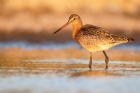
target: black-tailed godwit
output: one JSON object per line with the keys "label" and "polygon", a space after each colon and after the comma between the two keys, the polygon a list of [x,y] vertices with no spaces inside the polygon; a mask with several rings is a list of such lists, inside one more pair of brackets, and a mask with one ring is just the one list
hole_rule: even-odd
{"label": "black-tailed godwit", "polygon": [[83,26],[82,21],[80,17],[76,14],[72,14],[69,18],[67,23],[60,28],[52,34],[55,34],[56,33],[65,27],[69,24],[73,25],[73,29],[72,36],[74,40],[82,46],[82,47],[90,52],[90,57],[89,66],[90,70],[92,66],[92,52],[101,51],[103,51],[103,53],[105,57],[105,61],[106,65],[105,69],[108,69],[108,64],[109,58],[106,53],[105,50],[106,50],[116,45],[123,43],[134,41],[134,39],[121,36],[115,35],[110,33],[106,30],[100,27],[88,24],[84,25]]}

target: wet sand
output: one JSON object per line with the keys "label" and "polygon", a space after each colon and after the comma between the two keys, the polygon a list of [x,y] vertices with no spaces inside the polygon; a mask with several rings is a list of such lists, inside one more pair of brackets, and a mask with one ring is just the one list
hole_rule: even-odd
{"label": "wet sand", "polygon": [[[72,47],[68,48],[56,49],[42,49],[44,48],[36,49],[31,49],[15,48],[1,48],[0,51],[0,60],[4,60],[4,61],[8,60],[12,61],[10,60],[19,60],[28,59],[32,60],[35,59],[35,60],[39,59],[43,60],[41,59],[49,59],[47,58],[54,59],[56,58],[61,59],[69,59],[73,58],[80,59],[89,59],[89,52],[84,49],[83,49]],[[106,51],[107,55],[109,56],[110,60],[114,61],[118,60],[116,61],[135,61],[139,62],[140,60],[140,50],[138,49],[129,49],[125,48],[123,49],[111,49]],[[94,53],[93,54],[93,60],[103,60],[105,59],[103,53],[101,52],[96,52]]]}
{"label": "wet sand", "polygon": [[109,64],[109,69],[107,70],[103,69],[105,68],[104,56],[102,52],[93,53],[93,61],[92,70],[89,70],[88,66],[89,60],[89,52],[83,49],[76,47],[74,47],[70,44],[72,47],[65,47],[57,48],[60,46],[55,45],[55,48],[48,48],[48,46],[44,47],[34,48],[34,44],[28,49],[29,45],[22,47],[17,46],[12,48],[7,44],[8,47],[0,48],[0,82],[1,80],[0,87],[0,93],[139,93],[140,83],[140,52],[139,48],[137,49],[130,49],[126,47],[124,48],[114,48],[106,51],[110,59]]}
{"label": "wet sand", "polygon": [[[90,71],[87,64],[84,64],[89,60],[79,60],[75,59],[67,60],[62,60],[56,59],[58,60],[51,59],[45,60],[23,60],[22,62],[16,61],[12,62],[8,62],[4,64],[0,62],[1,66],[0,71],[0,82],[1,80],[0,87],[0,93],[52,93],[82,93],[91,93],[95,92],[100,93],[106,93],[110,92],[117,93],[127,93],[139,93],[140,81],[140,77],[139,79],[140,73],[140,63],[137,62],[113,61],[110,62],[109,69],[107,70],[104,69],[104,61],[93,61],[93,67]],[[60,61],[61,62],[56,62],[57,60]]]}

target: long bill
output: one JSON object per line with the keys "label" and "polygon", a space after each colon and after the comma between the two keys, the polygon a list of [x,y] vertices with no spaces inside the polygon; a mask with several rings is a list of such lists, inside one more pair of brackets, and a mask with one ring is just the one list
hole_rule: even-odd
{"label": "long bill", "polygon": [[56,33],[65,27],[70,23],[68,22],[56,31],[52,34],[55,34]]}

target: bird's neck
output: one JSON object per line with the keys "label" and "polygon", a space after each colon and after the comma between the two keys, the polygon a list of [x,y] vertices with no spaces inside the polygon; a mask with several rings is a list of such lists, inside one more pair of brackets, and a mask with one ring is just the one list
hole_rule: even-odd
{"label": "bird's neck", "polygon": [[82,26],[82,21],[81,23],[74,25],[73,24],[73,29],[72,36],[75,41],[76,37],[76,36],[80,30]]}

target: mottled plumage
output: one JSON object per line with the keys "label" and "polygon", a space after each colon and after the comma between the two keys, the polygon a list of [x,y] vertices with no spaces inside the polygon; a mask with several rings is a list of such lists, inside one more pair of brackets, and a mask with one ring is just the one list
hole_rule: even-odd
{"label": "mottled plumage", "polygon": [[120,36],[119,36],[112,34],[111,34],[106,30],[102,28],[95,26],[87,24],[87,25],[82,26],[82,27],[77,35],[76,34],[75,41],[76,41],[83,47],[87,50],[91,52],[102,51],[102,50],[106,50],[114,46],[119,44],[124,43],[131,41],[133,41],[133,39]]}
{"label": "mottled plumage", "polygon": [[114,46],[119,44],[133,41],[134,39],[121,36],[115,35],[110,33],[106,30],[100,27],[91,25],[90,24],[84,25],[83,26],[82,21],[80,17],[76,14],[72,14],[69,18],[68,22],[56,31],[55,30],[54,34],[56,33],[65,27],[69,24],[72,24],[73,25],[73,29],[72,36],[74,40],[78,43],[84,48],[90,52],[90,58],[89,67],[91,70],[92,64],[92,52],[101,51],[103,51],[103,53],[105,57],[106,67],[105,66],[106,70],[108,67],[108,63],[109,59],[105,51],[103,50],[106,50]]}

